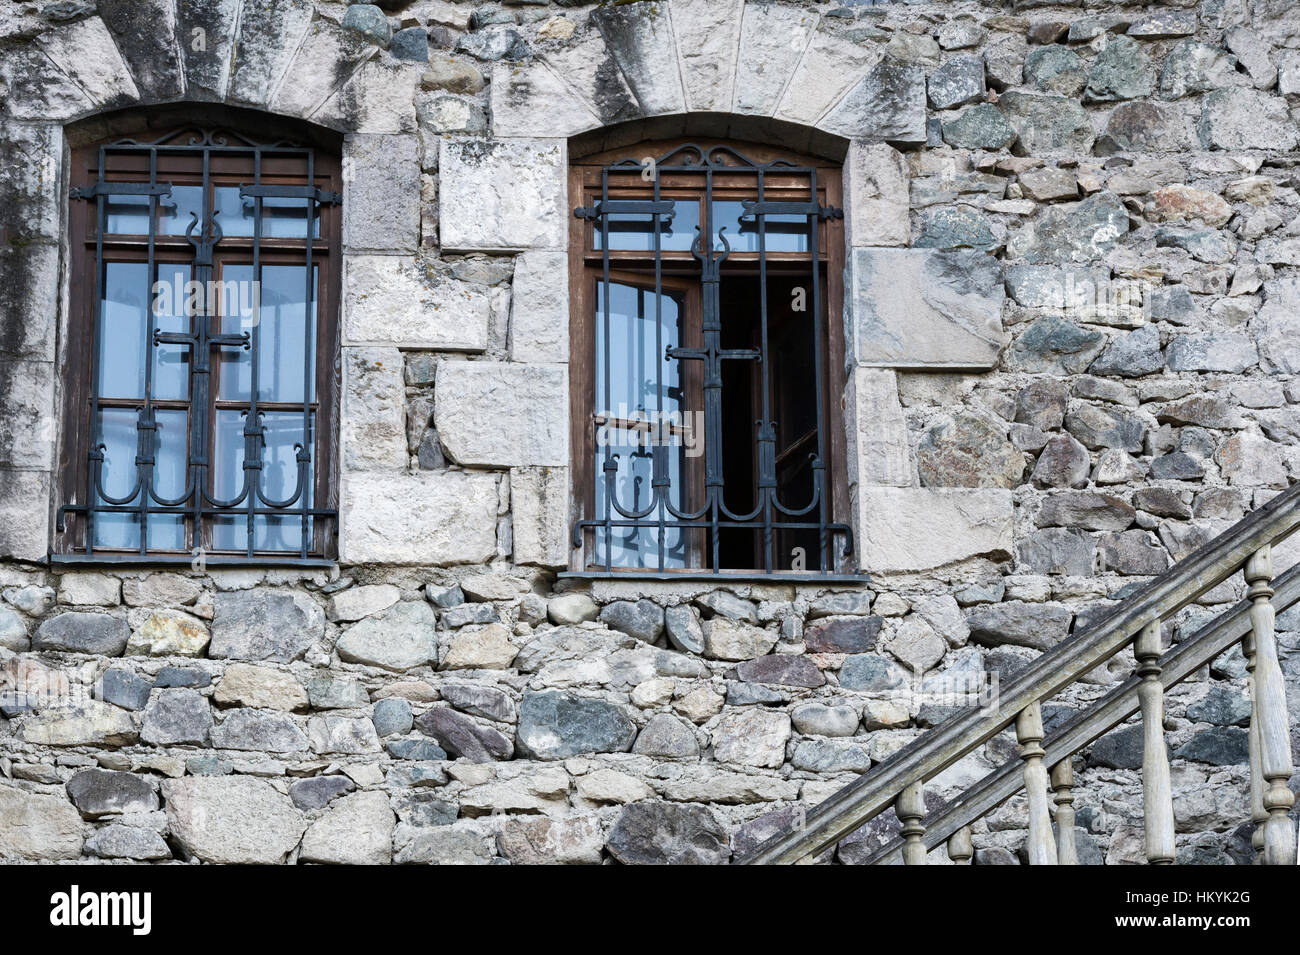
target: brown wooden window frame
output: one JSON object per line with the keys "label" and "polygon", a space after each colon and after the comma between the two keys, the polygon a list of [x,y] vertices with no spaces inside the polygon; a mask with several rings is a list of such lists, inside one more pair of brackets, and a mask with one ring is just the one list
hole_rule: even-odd
{"label": "brown wooden window frame", "polygon": [[[607,266],[611,282],[642,283],[682,295],[686,314],[681,331],[686,347],[699,347],[701,264],[690,250],[609,250],[608,258],[598,246],[599,218],[592,215],[602,198],[637,201],[700,199],[702,209],[705,194],[695,176],[661,175],[646,159],[679,155],[681,150],[699,148],[701,156],[734,152],[767,169],[763,198],[770,201],[809,199],[807,180],[784,182],[774,162],[815,170],[816,202],[837,212],[843,203],[841,165],[794,152],[747,143],[699,138],[642,143],[571,160],[569,179],[569,207],[575,209],[569,240],[571,323],[571,433],[574,525],[569,575],[683,578],[728,576],[772,578],[854,576],[842,400],[845,382],[842,312],[845,243],[842,217],[831,216],[818,220],[816,228],[820,280],[821,364],[821,433],[825,441],[824,478],[828,509],[827,520],[843,530],[848,548],[837,548],[828,565],[806,573],[754,559],[754,566],[719,566],[713,563],[713,543],[704,540],[688,545],[684,566],[613,567],[606,563],[598,538],[597,482],[603,480],[597,456],[597,432],[602,422],[596,378],[597,301]],[[710,194],[715,202],[758,198],[749,171],[739,172],[730,185],[724,172],[713,177]],[[767,278],[801,272],[805,275],[813,260],[810,252],[765,251]],[[699,506],[705,463],[697,458],[686,466],[685,510]],[[758,272],[759,253],[731,251],[721,268],[723,276]],[[703,361],[679,361],[681,387],[699,398]],[[623,174],[603,179],[605,171],[618,162],[628,164]],[[695,530],[682,530],[683,537],[698,536]],[[653,176],[637,175],[650,167]]]}
{"label": "brown wooden window frame", "polygon": [[[339,356],[339,294],[341,263],[341,164],[338,149],[280,141],[262,142],[231,130],[185,124],[139,137],[78,145],[72,149],[69,204],[69,317],[60,362],[62,389],[62,429],[56,477],[58,516],[51,560],[55,563],[167,563],[324,565],[337,557]],[[173,345],[184,352],[185,398],[155,398],[148,393],[126,398],[100,395],[97,336],[107,267],[115,263],[152,263],[150,290],[168,265],[187,266],[190,280],[199,281],[200,261],[209,261],[214,282],[222,282],[226,267],[252,268],[265,285],[266,269],[284,265],[315,278],[311,304],[315,311],[314,341],[303,355],[303,399],[270,400],[258,394],[239,399],[221,396],[221,376],[228,363],[222,357],[243,346],[216,343]],[[92,525],[102,497],[89,509],[98,442],[94,415],[99,408],[135,410],[139,440],[142,411],[186,413],[184,483],[195,490],[174,512],[160,508],[164,520],[179,520],[185,547],[150,547],[150,537],[136,526],[137,547],[96,545]],[[267,466],[265,432],[249,436],[247,411],[255,404],[264,429],[267,415],[287,421],[300,414],[311,439],[294,445],[291,478],[297,503],[280,509],[284,490],[264,486],[261,469],[241,467],[245,502],[228,509],[216,507],[218,412],[240,412],[242,450],[260,446],[259,466]],[[125,183],[149,193],[150,233],[114,234],[105,229],[109,183]],[[205,186],[204,214],[209,218],[184,234],[162,234],[163,204],[176,198],[157,195],[159,187]],[[256,238],[214,231],[216,188],[236,186],[254,195],[238,199],[254,212]],[[306,237],[277,237],[266,209],[313,208],[320,230],[314,237],[311,216],[303,215]],[[245,547],[216,547],[216,520],[245,520]],[[299,542],[295,548],[260,548],[258,537],[278,519]],[[224,314],[207,319],[189,315],[188,332],[221,335]],[[195,354],[206,348],[206,401],[197,401]],[[195,454],[196,418],[204,430],[202,453]],[[311,473],[308,487],[298,487],[298,473]],[[248,353],[259,332],[250,331]],[[143,348],[146,335],[129,346]]]}

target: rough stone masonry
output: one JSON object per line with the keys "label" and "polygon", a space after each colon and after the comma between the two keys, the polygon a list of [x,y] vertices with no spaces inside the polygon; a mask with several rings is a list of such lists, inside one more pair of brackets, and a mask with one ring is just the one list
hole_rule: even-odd
{"label": "rough stone masonry", "polygon": [[[726,863],[950,714],[913,691],[945,675],[1012,672],[1300,476],[1300,6],[1289,0],[838,2],[706,0],[343,3],[307,0],[54,0],[4,4],[0,23],[0,859],[305,863]],[[223,104],[306,120],[344,133],[340,562],[330,570],[58,568],[48,564],[68,297],[67,130],[176,103]],[[569,554],[567,165],[571,138],[607,127],[623,143],[700,131],[819,154],[845,140],[848,474],[863,585],[669,583],[558,580]],[[1249,862],[1245,671],[1236,649],[1170,694],[1167,718],[1180,863]],[[1109,733],[1075,760],[1082,861],[1142,862],[1139,728]],[[1025,807],[1014,799],[975,828],[976,864],[1021,862]],[[940,800],[1015,754],[1006,733],[927,787]],[[1131,672],[1129,654],[1043,708],[1050,724]],[[1300,614],[1282,615],[1280,640],[1293,717],[1300,717]],[[883,815],[823,858],[853,865],[898,828]],[[1242,594],[1239,577],[1214,590],[1167,627],[1170,641]]]}

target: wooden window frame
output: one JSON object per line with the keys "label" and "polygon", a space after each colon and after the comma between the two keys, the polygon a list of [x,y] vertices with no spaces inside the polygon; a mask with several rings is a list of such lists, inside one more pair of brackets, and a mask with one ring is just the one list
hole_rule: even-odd
{"label": "wooden window frame", "polygon": [[[100,150],[119,139],[76,145],[71,151],[69,211],[69,303],[66,333],[58,364],[62,384],[60,448],[55,473],[56,505],[89,503],[87,460],[95,424],[91,420],[95,329],[99,308],[96,293],[97,201],[75,198],[75,190],[91,188],[100,177]],[[320,237],[312,237],[308,221],[308,239],[259,238],[258,256],[262,266],[303,265],[308,241],[316,274],[313,427],[311,507],[338,513],[338,423],[341,388],[339,303],[342,259],[342,207],[340,202],[316,203]],[[338,557],[338,518],[313,518],[308,554],[274,551],[221,551],[212,546],[214,516],[204,516],[201,533],[204,563],[214,565],[326,565]],[[194,550],[124,550],[97,546],[87,554],[84,514],[61,515],[51,550],[51,563],[157,564],[194,563]],[[209,385],[206,484],[210,491],[218,469],[216,409],[248,406],[248,402],[219,398],[222,362],[213,355]],[[253,181],[251,152],[209,153],[209,189]],[[301,147],[312,151],[312,185],[324,193],[342,195],[342,164],[338,150],[315,143]],[[226,265],[252,265],[254,238],[223,235],[213,250],[213,279],[219,281]],[[196,151],[181,158],[173,153],[165,172],[160,161],[156,181],[190,186],[202,184],[203,154]],[[103,236],[103,263],[148,261],[148,236]],[[185,235],[162,235],[153,236],[155,265],[194,263],[194,248]],[[286,172],[289,164],[265,155],[259,181],[265,185],[308,185],[306,175]],[[107,174],[112,181],[149,182],[147,157],[131,154]],[[150,133],[149,142],[163,142],[199,127],[192,123]],[[258,399],[259,410],[302,412],[303,402],[281,403]],[[151,399],[153,407],[191,409],[193,389],[184,400]],[[99,399],[101,407],[140,407],[141,399]],[[187,517],[185,541],[191,541]]]}
{"label": "wooden window frame", "polygon": [[[580,520],[595,514],[595,434],[591,423],[595,408],[595,288],[601,278],[602,253],[594,248],[594,223],[575,216],[570,219],[569,242],[570,348],[570,443],[572,459],[571,511]],[[824,285],[823,400],[828,457],[825,461],[831,521],[852,525],[847,462],[844,393],[846,382],[843,316],[845,237],[843,220],[832,218],[819,223],[819,254]],[[737,148],[755,162],[787,161],[816,169],[819,202],[839,208],[843,206],[843,164],[790,151],[742,142],[696,137],[649,142],[588,155],[570,161],[568,184],[569,209],[587,206],[600,197],[600,171],[611,163],[665,155],[687,143]],[[778,580],[802,575],[785,571],[714,569],[698,565],[681,569],[615,568],[613,575],[626,578],[651,577],[673,579],[735,577]],[[584,534],[581,547],[572,547],[568,574],[581,577],[608,576],[605,571],[591,569],[589,536]],[[699,268],[690,252],[660,252],[665,281],[677,270],[686,275]],[[654,252],[610,251],[611,266],[653,268]],[[836,568],[806,576],[822,578],[856,575],[851,555],[844,555]],[[769,270],[785,259],[806,267],[811,258],[805,253],[766,253]],[[748,261],[757,262],[758,254],[733,252],[726,263],[734,270]],[[676,198],[672,191],[678,185],[666,178],[661,180],[661,198]],[[650,186],[629,192],[623,198],[645,198]]]}

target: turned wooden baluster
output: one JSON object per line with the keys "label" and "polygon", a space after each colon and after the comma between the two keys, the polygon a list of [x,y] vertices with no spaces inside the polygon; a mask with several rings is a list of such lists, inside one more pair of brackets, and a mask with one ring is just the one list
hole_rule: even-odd
{"label": "turned wooden baluster", "polygon": [[927,852],[923,842],[925,827],[920,823],[925,814],[923,782],[917,781],[907,786],[897,798],[895,810],[902,825],[902,834],[904,839],[903,858],[906,865],[925,865]]}
{"label": "turned wooden baluster", "polygon": [[1170,773],[1163,727],[1164,713],[1163,686],[1160,681],[1161,623],[1157,620],[1146,625],[1137,636],[1134,647],[1137,664],[1136,671],[1141,680],[1138,689],[1142,718],[1144,740],[1142,774],[1144,804],[1145,852],[1149,865],[1172,865],[1175,859],[1175,832]]}
{"label": "turned wooden baluster", "polygon": [[1271,548],[1267,545],[1250,556],[1243,572],[1248,586],[1247,597],[1253,602],[1249,610],[1252,628],[1250,645],[1246,648],[1248,665],[1253,664],[1251,679],[1252,804],[1258,789],[1262,826],[1262,863],[1268,865],[1295,865],[1297,858],[1296,833],[1287,815],[1295,801],[1287,783],[1293,773],[1284,680],[1278,660],[1275,637],[1275,615],[1271,600],[1273,594]]}
{"label": "turned wooden baluster", "polygon": [[1242,650],[1245,661],[1252,715],[1248,731],[1249,766],[1250,771],[1249,790],[1251,820],[1254,825],[1251,840],[1254,857],[1253,864],[1261,864],[1264,842],[1263,828],[1269,814],[1263,807],[1263,778],[1261,769],[1258,727],[1258,721],[1254,719],[1254,682],[1255,656],[1253,636],[1249,634],[1242,640]]}
{"label": "turned wooden baluster", "polygon": [[950,860],[957,865],[970,865],[974,853],[970,826],[963,826],[951,835],[948,841],[947,849]]}
{"label": "turned wooden baluster", "polygon": [[1048,774],[1043,761],[1044,751],[1041,745],[1044,734],[1040,703],[1034,702],[1021,711],[1016,720],[1016,731],[1021,750],[1020,756],[1024,763],[1024,779],[1028,802],[1028,832],[1027,847],[1030,865],[1057,865],[1057,858],[1048,805]]}
{"label": "turned wooden baluster", "polygon": [[1057,861],[1059,865],[1078,865],[1075,835],[1075,820],[1072,765],[1068,757],[1051,768],[1050,775],[1050,783],[1055,795],[1057,838]]}

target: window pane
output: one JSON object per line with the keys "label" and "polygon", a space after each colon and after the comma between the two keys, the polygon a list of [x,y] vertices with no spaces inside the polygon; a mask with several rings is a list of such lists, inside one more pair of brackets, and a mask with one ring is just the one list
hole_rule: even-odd
{"label": "window pane", "polygon": [[[159,232],[165,235],[185,235],[192,222],[203,222],[203,187],[198,185],[174,185],[171,191],[171,197],[162,199]],[[198,233],[200,226],[196,225],[194,230]]]}
{"label": "window pane", "polygon": [[[759,252],[759,229],[757,216],[744,217],[744,209],[741,201],[714,201],[713,206],[713,228],[715,236],[715,248],[722,249],[722,242],[717,237],[721,234],[733,252]],[[801,215],[765,215],[765,242],[764,247],[767,252],[809,252],[809,218]]]}
{"label": "window pane", "polygon": [[[116,499],[123,498],[136,487],[138,472],[135,459],[138,451],[138,409],[101,409],[99,416],[98,442],[105,446],[100,486],[106,494]],[[152,485],[155,495],[174,500],[185,492],[188,439],[188,415],[184,410],[157,410],[155,416],[158,427]],[[135,549],[139,548],[140,530],[138,513],[118,512],[95,514],[94,546],[120,549]],[[178,550],[186,548],[184,515],[149,514],[149,548]],[[137,493],[125,506],[138,506],[142,501]],[[108,504],[102,496],[96,496],[96,504]],[[151,497],[149,507],[160,506]]]}
{"label": "window pane", "polygon": [[[263,197],[262,202],[262,215],[261,238],[306,239],[306,221],[311,214],[313,221],[313,237],[319,237],[319,221],[313,200],[277,197]],[[239,186],[218,186],[215,190],[215,206],[219,213],[218,220],[226,236],[250,237],[254,235],[255,202],[253,198],[239,196]]]}
{"label": "window pane", "polygon": [[150,196],[110,195],[105,198],[106,233],[148,235],[149,229]]}
{"label": "window pane", "polygon": [[144,361],[147,321],[146,312],[150,299],[150,285],[147,264],[111,262],[105,265],[98,337],[98,367],[99,393],[101,397],[140,398],[144,396]]}
{"label": "window pane", "polygon": [[[667,445],[671,503],[681,508],[684,489],[687,445],[681,426],[685,423],[679,361],[665,358],[665,349],[682,344],[684,308],[681,298],[622,283],[598,283],[596,323],[596,409],[608,423],[596,429],[596,516],[604,516],[606,507],[603,468],[607,452],[618,456],[615,489],[617,503],[626,511],[644,510],[652,498],[652,453],[646,442],[659,441]],[[658,565],[658,528],[616,528],[611,537],[614,566],[651,567]],[[664,535],[665,567],[684,566],[686,557],[682,533],[669,529]],[[596,561],[605,563],[605,532],[598,529]],[[608,337],[610,358],[608,371],[605,362],[605,344]],[[606,298],[609,305],[608,332],[604,326]],[[615,520],[621,517],[611,508]]]}
{"label": "window pane", "polygon": [[[696,230],[700,223],[699,204],[697,200],[674,201],[674,215],[670,220],[660,216],[660,251],[689,251],[696,237]],[[611,250],[654,251],[653,217],[649,215],[614,214],[607,217]],[[602,249],[602,233],[597,221],[595,232],[595,249]]]}
{"label": "window pane", "polygon": [[[181,410],[158,410],[155,414],[158,426],[158,437],[153,478],[154,493],[159,497],[174,500],[184,495],[187,480],[188,412]],[[148,518],[148,540],[150,549],[179,550],[186,548],[184,516],[177,514],[150,514]]]}
{"label": "window pane", "polygon": [[[134,409],[102,409],[99,414],[96,443],[104,445],[99,487],[106,494],[117,499],[127,496],[136,485],[135,457],[138,447],[136,424],[138,412]],[[139,527],[137,515],[129,513],[98,513],[94,520],[94,546],[101,547],[134,549],[139,547]],[[108,503],[97,493],[93,501],[97,506]]]}
{"label": "window pane", "polygon": [[153,476],[153,486],[157,495],[169,499],[177,499],[185,492],[187,473],[188,433],[188,412],[181,410],[157,409],[155,413],[158,429],[158,437]]}
{"label": "window pane", "polygon": [[[253,270],[251,265],[227,265],[221,274],[225,288],[236,290],[225,296],[229,302],[238,301],[241,325],[236,326],[223,319],[223,330],[253,330],[257,343],[257,397],[259,401],[300,402],[304,401],[304,381],[310,391],[306,400],[314,400],[314,375],[305,369],[306,345],[314,339],[316,311],[316,282],[320,272],[314,265],[311,320],[305,320],[305,266],[263,266],[260,292],[253,288]],[[222,399],[246,401],[251,399],[253,371],[252,352],[246,349],[227,348],[222,350],[219,395]],[[260,309],[251,304],[260,301]]]}
{"label": "window pane", "polygon": [[[651,502],[653,470],[650,449],[637,447],[636,433],[602,428],[597,443],[609,442],[613,453],[618,455],[615,492],[617,502],[625,511],[638,512],[645,509]],[[610,561],[613,567],[655,568],[659,566],[658,548],[660,536],[658,527],[614,527],[608,537],[611,544]],[[681,509],[685,478],[685,456],[680,448],[669,447],[668,460],[670,484],[669,497],[671,503]],[[686,567],[685,531],[675,528],[664,528],[664,568]],[[604,450],[597,449],[596,515],[605,516],[606,492],[603,470]],[[606,561],[606,532],[604,528],[596,528],[595,562],[603,565]],[[617,511],[610,508],[612,520],[624,519]],[[648,522],[659,518],[656,511],[642,519]],[[672,521],[672,515],[665,511],[663,517]]]}
{"label": "window pane", "polygon": [[[157,331],[184,333],[190,330],[187,306],[191,271],[189,265],[159,264],[152,304],[155,326]],[[190,350],[186,345],[162,343],[153,345],[152,394],[153,398],[183,400],[188,397],[190,374],[189,362]]]}
{"label": "window pane", "polygon": [[[604,282],[597,284],[596,355],[597,410],[619,418],[627,418],[648,412],[681,412],[681,390],[678,362],[665,357],[665,348],[681,345],[682,302],[669,292],[656,296],[653,290],[616,282],[610,283],[608,297]],[[606,338],[605,315],[607,297],[609,313],[608,331],[610,368],[605,367]]]}
{"label": "window pane", "polygon": [[[298,484],[297,445],[305,443],[302,413],[280,412],[264,412],[262,416],[265,446],[263,453],[260,486],[263,494],[273,502],[288,501],[294,497]],[[227,501],[238,495],[244,486],[244,412],[223,409],[217,412],[213,475],[215,497]],[[301,544],[301,516],[287,515],[259,515],[255,517],[255,551],[299,551]],[[247,550],[247,515],[238,511],[228,516],[220,516],[214,520],[214,546],[220,550]],[[305,502],[310,506],[311,468],[309,463],[304,490]],[[249,480],[258,480],[258,472],[249,472]],[[291,507],[300,507],[303,501],[294,501]],[[261,508],[268,506],[259,501],[255,506]]]}

